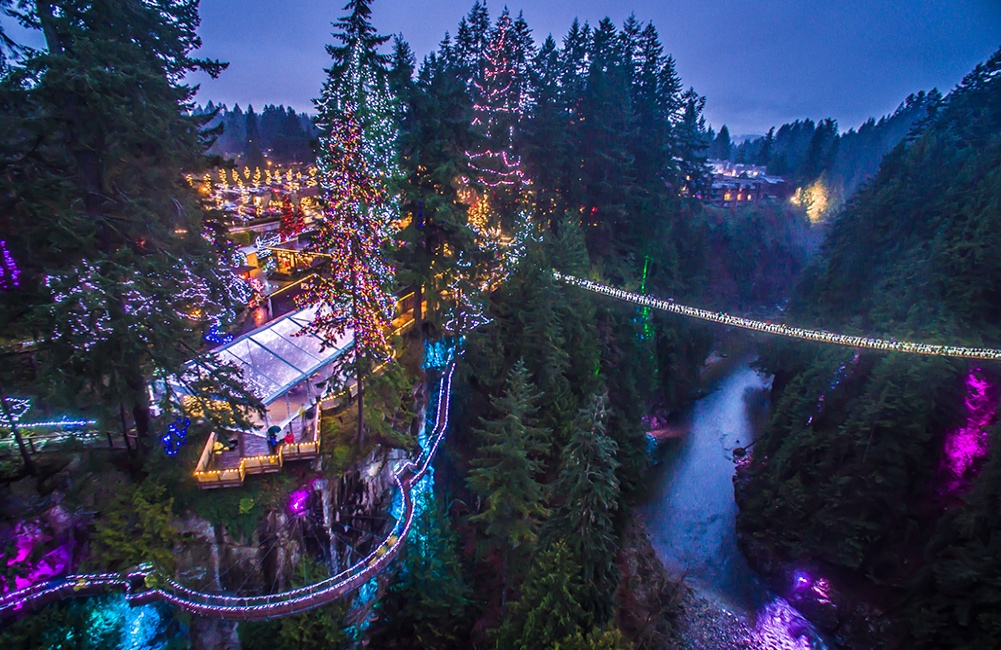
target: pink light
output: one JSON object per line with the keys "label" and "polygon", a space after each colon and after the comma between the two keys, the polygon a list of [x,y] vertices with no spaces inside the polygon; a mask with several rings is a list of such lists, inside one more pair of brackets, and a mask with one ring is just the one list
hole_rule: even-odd
{"label": "pink light", "polygon": [[967,417],[965,424],[961,427],[947,432],[944,443],[944,453],[941,468],[946,475],[944,489],[948,492],[953,492],[962,488],[968,483],[971,471],[979,461],[985,457],[988,451],[989,444],[987,428],[995,419],[996,411],[995,387],[984,377],[978,374],[982,371],[976,367],[968,373],[966,380],[967,395],[965,402]]}
{"label": "pink light", "polygon": [[307,504],[310,494],[308,490],[300,489],[291,493],[289,501],[289,510],[298,517],[301,517],[305,515],[307,510]]}

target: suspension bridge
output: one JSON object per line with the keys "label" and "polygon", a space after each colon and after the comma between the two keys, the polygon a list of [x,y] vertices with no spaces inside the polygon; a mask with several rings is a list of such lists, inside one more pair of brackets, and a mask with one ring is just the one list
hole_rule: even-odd
{"label": "suspension bridge", "polygon": [[70,575],[32,585],[0,596],[0,619],[24,612],[37,610],[50,603],[67,598],[112,593],[124,593],[126,600],[136,606],[163,601],[192,614],[236,620],[264,620],[302,613],[336,600],[352,592],[385,570],[398,554],[412,526],[415,513],[414,488],[427,473],[444,438],[448,426],[453,376],[456,362],[454,350],[449,356],[438,383],[437,402],[433,429],[428,438],[428,443],[417,460],[401,462],[393,471],[393,477],[402,498],[402,512],[391,532],[371,553],[342,572],[316,583],[292,590],[259,596],[232,596],[189,589],[147,563],[125,573],[114,573]]}
{"label": "suspension bridge", "polygon": [[902,341],[828,332],[760,321],[732,315],[721,311],[711,311],[649,296],[625,291],[603,284],[554,271],[554,276],[558,281],[602,295],[643,306],[702,320],[764,333],[815,342],[876,350],[935,356],[990,360],[1001,360],[1001,350],[982,347],[971,347]]}

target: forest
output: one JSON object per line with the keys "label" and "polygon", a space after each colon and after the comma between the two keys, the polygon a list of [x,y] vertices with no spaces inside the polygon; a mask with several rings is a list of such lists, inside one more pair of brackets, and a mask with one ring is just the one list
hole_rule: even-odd
{"label": "forest", "polygon": [[[838,589],[864,594],[880,604],[889,627],[873,637],[887,644],[894,636],[907,638],[906,647],[987,648],[1001,643],[995,605],[998,597],[996,507],[998,490],[996,406],[997,368],[949,360],[925,360],[774,344],[761,362],[773,373],[775,410],[737,493],[741,508],[739,524],[749,556],[809,563]],[[880,333],[887,336],[996,341],[998,336],[997,256],[992,253],[1000,211],[997,191],[1001,177],[1001,87],[998,75],[1001,57],[996,55],[970,73],[931,115],[884,159],[876,176],[859,190],[833,222],[818,256],[807,266],[790,303],[790,317],[798,321]]]}
{"label": "forest", "polygon": [[[536,39],[522,14],[491,13],[479,1],[420,63],[405,40],[382,35],[372,21],[372,0],[349,0],[334,28],[326,79],[311,118],[284,107],[198,106],[184,73],[224,74],[225,62],[197,58],[198,4],[125,1],[0,3],[44,38],[46,51],[0,46],[0,353],[0,404],[17,451],[4,458],[3,594],[27,578],[15,545],[25,520],[56,504],[71,516],[70,536],[80,541],[63,568],[122,571],[148,561],[171,573],[189,562],[195,519],[235,548],[272,534],[293,490],[315,480],[353,482],[367,468],[415,453],[434,372],[428,360],[437,345],[460,347],[447,441],[412,536],[362,607],[346,600],[287,618],[212,629],[244,648],[658,648],[678,645],[678,585],[666,579],[633,512],[650,476],[649,415],[679,412],[705,393],[700,374],[708,355],[733,336],[671,315],[606,300],[555,280],[553,269],[631,291],[810,327],[905,339],[988,345],[998,340],[1000,268],[994,245],[1001,215],[1001,54],[978,67],[953,92],[912,94],[894,114],[841,134],[833,120],[798,121],[736,146],[704,120],[705,97],[684,84],[654,25],[631,16],[620,24],[573,22],[562,38]],[[797,566],[826,577],[844,602],[868,603],[865,613],[797,603],[821,627],[875,626],[845,644],[870,636],[888,647],[991,647],[1000,645],[995,517],[1001,476],[994,448],[998,374],[991,366],[753,339],[761,371],[774,376],[772,414],[736,481],[741,542],[750,562],[773,584],[789,583]],[[332,342],[350,329],[355,341],[343,360],[358,397],[326,428],[319,471],[303,469],[248,479],[245,487],[199,492],[190,472],[211,431],[247,427],[265,406],[237,369],[212,357],[209,333],[238,335],[249,308],[235,269],[246,269],[226,216],[207,202],[219,169],[314,162],[322,215],[290,236],[319,259],[295,304],[318,310],[303,332]],[[759,164],[802,185],[828,183],[846,202],[826,225],[810,224],[801,206],[778,200],[723,210],[702,203],[711,179],[709,157]],[[73,412],[108,433],[108,454],[35,461],[8,406],[30,401],[37,412]],[[3,646],[106,647],[125,631],[96,625],[81,600],[21,618],[0,633]],[[291,547],[287,588],[327,579],[337,562],[282,529],[283,539],[237,567],[276,563],[274,545]],[[199,617],[177,614],[161,633],[179,648],[210,628]],[[413,329],[391,335],[395,296],[411,290]]]}

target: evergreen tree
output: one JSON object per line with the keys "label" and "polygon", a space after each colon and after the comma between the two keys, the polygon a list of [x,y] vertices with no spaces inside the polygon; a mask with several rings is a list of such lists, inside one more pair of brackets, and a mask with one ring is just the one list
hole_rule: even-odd
{"label": "evergreen tree", "polygon": [[547,452],[546,431],[538,427],[535,421],[538,397],[532,390],[528,370],[520,360],[508,375],[507,386],[503,397],[494,398],[491,402],[497,417],[489,420],[481,418],[481,428],[475,432],[481,442],[472,461],[467,481],[473,492],[485,502],[485,509],[471,518],[483,524],[488,543],[502,554],[502,584],[501,605],[505,604],[509,585],[512,554],[521,554],[534,544],[538,525],[546,512],[542,497],[542,487],[537,478],[541,467],[539,459]]}
{"label": "evergreen tree", "polygon": [[729,131],[727,126],[723,125],[710,146],[708,154],[709,158],[727,161],[731,159],[732,147]]}
{"label": "evergreen tree", "polygon": [[580,633],[587,623],[588,615],[583,606],[589,586],[582,577],[581,569],[574,556],[563,540],[558,540],[537,554],[521,587],[519,600],[512,606],[498,635],[498,648],[509,648],[513,650],[540,650],[553,648]]}
{"label": "evergreen tree", "polygon": [[0,181],[0,230],[21,272],[18,288],[0,292],[0,336],[9,341],[35,340],[36,380],[25,386],[27,395],[44,394],[52,405],[69,405],[98,414],[104,426],[118,428],[129,410],[140,438],[140,454],[148,448],[151,420],[148,388],[150,380],[180,373],[198,340],[196,316],[221,314],[235,303],[227,290],[233,277],[219,265],[219,254],[202,236],[208,214],[183,175],[204,169],[203,117],[191,116],[193,88],[180,82],[186,73],[200,69],[215,77],[226,66],[190,56],[199,45],[197,8],[189,3],[148,4],[132,0],[110,0],[99,3],[69,1],[21,3],[15,12],[24,26],[38,32],[45,45],[4,70],[0,85],[0,131],[7,170]]}
{"label": "evergreen tree", "polygon": [[470,175],[465,151],[474,138],[470,129],[471,105],[465,91],[464,81],[455,67],[443,58],[431,55],[422,66],[417,80],[412,79],[412,58],[403,42],[397,44],[394,68],[395,92],[401,99],[400,136],[400,195],[404,228],[396,235],[401,244],[395,255],[399,263],[401,283],[415,287],[416,297],[414,309],[418,333],[425,334],[423,306],[426,299],[430,311],[436,316],[442,313],[441,296],[461,273],[458,267],[460,253],[475,250],[472,231],[468,228],[466,211],[461,201],[457,178]]}
{"label": "evergreen tree", "polygon": [[709,171],[706,163],[708,144],[704,119],[702,115],[705,103],[705,97],[700,96],[691,88],[682,95],[682,113],[674,128],[677,157],[680,161],[679,182],[683,183],[683,193],[692,197],[707,197],[710,186],[709,179]]}
{"label": "evergreen tree", "polygon": [[563,539],[580,564],[584,582],[590,587],[581,602],[592,624],[604,624],[612,614],[612,596],[618,581],[614,560],[619,547],[613,518],[619,504],[619,483],[617,477],[616,444],[605,433],[607,415],[607,396],[595,395],[587,408],[582,410],[576,431],[563,451],[563,461],[555,492],[562,501],[546,525],[546,537]]}
{"label": "evergreen tree", "polygon": [[332,345],[349,331],[355,340],[350,350],[342,355],[343,363],[352,367],[357,388],[358,414],[358,445],[362,444],[364,436],[364,378],[374,362],[391,359],[391,351],[387,336],[395,308],[389,287],[392,280],[392,270],[384,260],[381,248],[388,235],[389,224],[380,208],[385,202],[385,188],[370,170],[362,148],[362,129],[349,111],[345,116],[330,124],[331,133],[326,140],[328,164],[321,181],[327,194],[325,214],[317,223],[313,242],[314,250],[332,257],[330,276],[315,276],[305,283],[302,295],[296,299],[300,304],[319,306],[313,318],[303,331],[317,334]]}
{"label": "evergreen tree", "polygon": [[252,168],[263,167],[266,163],[264,155],[264,143],[260,133],[260,127],[258,117],[255,112],[253,106],[249,105],[245,118],[246,120],[246,165]]}
{"label": "evergreen tree", "polygon": [[470,604],[470,589],[464,578],[458,550],[459,539],[441,502],[437,498],[422,510],[414,523],[415,531],[405,548],[393,583],[377,604],[380,620],[373,629],[372,646],[383,648],[456,648],[467,647],[463,642],[470,625],[466,617]]}

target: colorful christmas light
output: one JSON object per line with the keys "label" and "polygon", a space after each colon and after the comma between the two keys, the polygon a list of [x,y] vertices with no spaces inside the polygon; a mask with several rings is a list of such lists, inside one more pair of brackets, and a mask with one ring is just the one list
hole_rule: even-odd
{"label": "colorful christmas light", "polygon": [[314,251],[329,256],[332,260],[330,277],[315,276],[303,283],[303,293],[296,299],[300,306],[319,305],[314,320],[302,331],[316,334],[327,340],[335,340],[352,329],[355,343],[350,355],[354,358],[390,359],[391,351],[387,336],[395,310],[395,299],[389,290],[394,272],[383,257],[381,249],[390,236],[390,218],[383,208],[386,202],[384,184],[371,172],[362,148],[363,132],[350,109],[331,123],[321,180],[328,206],[317,224],[314,238]]}

